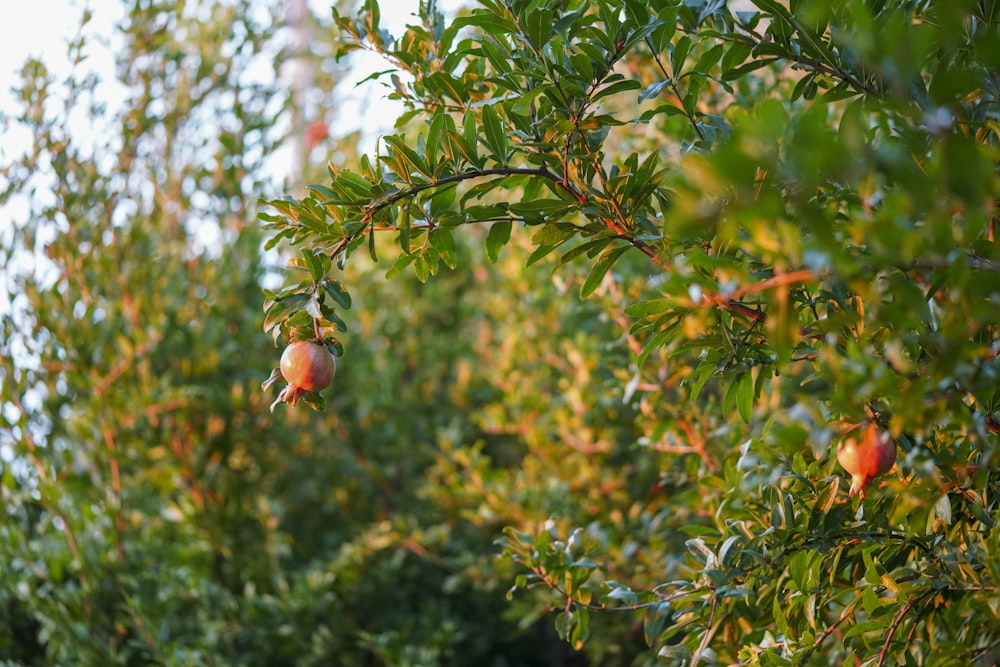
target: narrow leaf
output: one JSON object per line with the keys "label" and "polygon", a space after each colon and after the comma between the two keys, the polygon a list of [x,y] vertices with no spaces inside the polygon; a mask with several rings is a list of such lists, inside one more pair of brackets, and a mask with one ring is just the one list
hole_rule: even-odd
{"label": "narrow leaf", "polygon": [[594,292],[600,284],[607,273],[620,256],[627,250],[629,246],[621,246],[607,253],[593,268],[584,283],[581,289],[581,298],[585,298]]}

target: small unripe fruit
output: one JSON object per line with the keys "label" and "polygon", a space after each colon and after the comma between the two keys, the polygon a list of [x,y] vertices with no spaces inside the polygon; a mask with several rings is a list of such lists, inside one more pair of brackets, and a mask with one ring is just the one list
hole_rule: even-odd
{"label": "small unripe fruit", "polygon": [[887,431],[881,430],[875,423],[869,422],[861,426],[859,439],[857,430],[844,438],[838,446],[837,458],[842,467],[852,476],[850,495],[857,493],[864,498],[874,478],[889,471],[896,461],[896,446],[891,436]]}

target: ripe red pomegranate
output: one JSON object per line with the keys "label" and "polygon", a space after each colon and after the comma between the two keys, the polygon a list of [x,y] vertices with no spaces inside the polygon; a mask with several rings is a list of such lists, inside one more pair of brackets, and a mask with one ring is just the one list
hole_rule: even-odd
{"label": "ripe red pomegranate", "polygon": [[896,461],[896,447],[891,435],[872,422],[862,424],[860,431],[860,442],[858,438],[858,431],[854,430],[840,442],[837,452],[837,458],[842,467],[852,476],[850,495],[857,493],[864,498],[874,478],[889,471]]}
{"label": "ripe red pomegranate", "polygon": [[326,347],[311,341],[295,341],[286,347],[281,357],[279,366],[281,375],[289,383],[278,396],[278,402],[285,402],[293,406],[297,405],[304,391],[321,391],[330,385],[336,372],[335,360]]}

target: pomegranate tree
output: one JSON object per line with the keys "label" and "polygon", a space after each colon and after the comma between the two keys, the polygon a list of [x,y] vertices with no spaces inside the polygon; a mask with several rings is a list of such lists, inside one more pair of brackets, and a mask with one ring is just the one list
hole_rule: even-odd
{"label": "pomegranate tree", "polygon": [[279,369],[265,385],[265,387],[278,379],[284,379],[288,384],[280,393],[271,407],[272,411],[277,403],[284,402],[296,407],[304,392],[319,392],[330,385],[336,372],[336,366],[334,358],[325,345],[308,340],[293,341],[286,347],[280,359]]}
{"label": "pomegranate tree", "polygon": [[860,432],[856,429],[846,436],[840,443],[837,450],[837,458],[842,467],[852,476],[850,495],[857,493],[864,498],[874,478],[889,471],[896,461],[896,446],[891,436],[887,431],[880,429],[873,421],[861,424]]}

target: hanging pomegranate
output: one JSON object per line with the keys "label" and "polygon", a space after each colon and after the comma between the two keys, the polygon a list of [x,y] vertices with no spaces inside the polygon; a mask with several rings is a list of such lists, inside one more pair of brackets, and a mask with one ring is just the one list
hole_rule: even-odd
{"label": "hanging pomegranate", "polygon": [[842,439],[838,446],[837,453],[838,463],[853,477],[849,495],[858,494],[864,498],[874,478],[889,471],[896,461],[896,446],[889,432],[881,429],[873,422],[864,422],[859,430],[855,430]]}
{"label": "hanging pomegranate", "polygon": [[288,384],[279,395],[276,402],[285,402],[293,406],[297,405],[303,391],[321,391],[330,385],[336,372],[335,359],[326,347],[312,341],[296,341],[287,346],[281,357],[279,366],[281,375]]}

